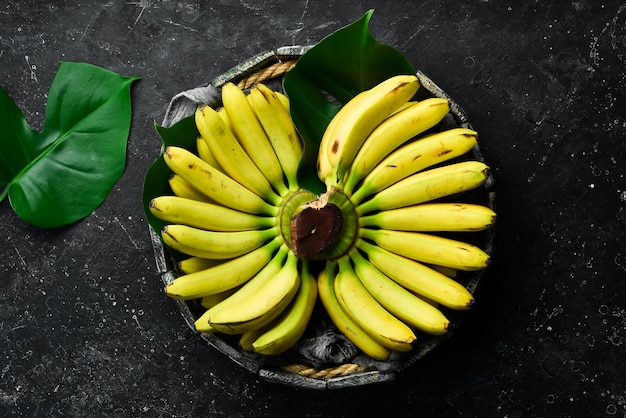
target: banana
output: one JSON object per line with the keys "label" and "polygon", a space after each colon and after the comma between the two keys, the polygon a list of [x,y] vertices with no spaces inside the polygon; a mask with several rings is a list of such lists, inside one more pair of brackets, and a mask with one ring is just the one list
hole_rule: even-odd
{"label": "banana", "polygon": [[320,147],[325,147],[326,156],[332,169],[330,177],[321,179],[329,186],[338,185],[343,179],[344,175],[363,143],[375,128],[393,112],[409,101],[419,88],[419,79],[414,75],[398,75],[385,80],[368,90],[359,93],[344,105],[335,116],[337,120],[330,129],[326,130],[321,140]]}
{"label": "banana", "polygon": [[391,350],[405,352],[411,350],[416,339],[414,332],[406,324],[390,313],[367,291],[355,273],[348,257],[342,257],[339,261],[339,272],[335,280],[334,288],[337,299],[344,311],[374,339],[380,344]]}
{"label": "banana", "polygon": [[[485,182],[489,174],[489,169],[484,163],[477,161],[464,161],[419,172],[400,181],[376,193],[372,198],[361,203],[357,207],[357,214],[363,215],[376,210],[385,210],[414,205],[476,188]],[[365,182],[362,187],[367,187]]]}
{"label": "banana", "polygon": [[284,196],[288,190],[284,182],[283,171],[277,156],[259,121],[250,105],[246,94],[238,87],[234,84],[229,82],[222,86],[222,99],[225,110],[230,121],[233,132],[243,147],[254,162],[266,177],[280,196]]}
{"label": "banana", "polygon": [[215,168],[224,173],[223,169],[217,161],[211,151],[206,141],[202,136],[198,136],[196,140],[196,148],[198,156],[203,160]]}
{"label": "banana", "polygon": [[178,268],[182,273],[187,274],[210,268],[224,262],[224,259],[209,259],[198,257],[194,257],[192,256],[179,261],[177,264]]}
{"label": "banana", "polygon": [[268,138],[279,160],[282,167],[289,186],[290,190],[297,190],[298,186],[297,179],[297,173],[303,153],[303,148],[299,137],[296,131],[288,110],[283,105],[275,92],[263,84],[258,84],[257,87],[250,90],[249,96],[251,100],[251,105],[263,127]]}
{"label": "banana", "polygon": [[278,232],[276,227],[259,230],[237,231],[211,231],[180,224],[171,224],[163,227],[161,234],[162,240],[168,247],[185,254],[198,257],[217,259],[228,259],[240,256],[260,247],[265,243],[277,236]]}
{"label": "banana", "polygon": [[253,343],[273,325],[278,319],[274,319],[274,320],[263,326],[241,333],[238,343],[241,348],[245,351],[252,352],[253,350]]}
{"label": "banana", "polygon": [[474,299],[471,293],[459,283],[441,273],[418,262],[396,254],[374,245],[370,244],[363,240],[358,240],[357,247],[366,254],[368,260],[384,274],[402,286],[450,309],[461,310],[469,309],[473,303]]}
{"label": "banana", "polygon": [[390,350],[386,348],[377,342],[348,316],[339,303],[335,294],[334,287],[335,274],[331,266],[326,269],[322,270],[318,276],[318,295],[323,305],[331,320],[340,332],[346,336],[354,345],[367,355],[375,360],[384,361],[388,360],[390,356]]}
{"label": "banana", "polygon": [[275,205],[280,202],[280,198],[275,192],[267,179],[222,120],[217,111],[208,106],[200,106],[195,113],[195,120],[197,128],[209,147],[211,153],[220,165],[229,176],[270,203]]}
{"label": "banana", "polygon": [[432,335],[441,335],[447,332],[449,321],[441,311],[395,282],[382,273],[365,259],[357,250],[351,252],[350,256],[354,264],[355,271],[364,287],[380,304],[392,314],[410,326]]}
{"label": "banana", "polygon": [[229,260],[210,268],[196,272],[179,276],[165,286],[165,292],[170,298],[188,300],[218,293],[237,287],[248,281],[264,267],[272,258],[275,252],[283,242],[280,238],[276,238],[267,244],[240,257]]}
{"label": "banana", "polygon": [[274,92],[281,103],[285,109],[286,110],[289,112],[290,110],[290,102],[288,97],[284,94],[280,92],[276,91]]}
{"label": "banana", "polygon": [[296,295],[288,307],[273,321],[271,326],[252,343],[252,348],[254,352],[260,353],[266,355],[277,355],[282,353],[294,345],[304,333],[306,329],[313,311],[317,297],[317,284],[315,278],[311,273],[309,269],[308,264],[304,263],[301,273],[300,285]]}
{"label": "banana", "polygon": [[[477,143],[477,133],[473,130],[462,128],[455,128],[423,137],[398,148],[373,168],[363,181],[364,187],[357,189],[353,196],[354,202],[359,202],[369,195],[377,192],[409,176],[425,169],[462,155],[471,150]],[[345,190],[349,193],[352,189],[347,185]]]}
{"label": "banana", "polygon": [[209,197],[199,191],[188,182],[178,175],[172,174],[168,179],[168,183],[172,191],[176,196],[189,199],[210,203],[215,203],[215,201]]}
{"label": "banana", "polygon": [[284,245],[279,254],[287,253],[285,263],[282,262],[285,257],[276,257],[277,262],[270,262],[266,268],[262,270],[230,297],[212,308],[208,312],[209,324],[215,329],[222,332],[230,333],[234,332],[241,333],[266,325],[278,316],[281,312],[285,310],[297,292],[301,282],[298,270],[298,258]]}
{"label": "banana", "polygon": [[234,209],[249,213],[274,216],[278,209],[242,185],[213,167],[186,149],[174,146],[168,146],[163,153],[164,160],[170,169],[196,188],[218,203]]}
{"label": "banana", "polygon": [[219,205],[176,196],[159,196],[149,201],[149,210],[158,218],[167,222],[186,225],[207,230],[220,231],[239,231],[268,228],[276,225],[276,217],[261,216],[238,211]]}
{"label": "banana", "polygon": [[240,288],[238,287],[236,288],[230,289],[223,292],[212,295],[203,296],[200,301],[200,304],[207,310],[211,308],[232,295]]}
{"label": "banana", "polygon": [[354,159],[344,180],[344,190],[349,193],[353,191],[358,182],[391,152],[409,140],[433,127],[442,120],[449,111],[449,101],[441,98],[429,98],[412,105],[390,116],[374,129],[365,141]]}
{"label": "banana", "polygon": [[231,131],[232,133],[232,128],[230,120],[228,117],[228,115],[224,108],[225,107],[221,107],[217,109],[218,114],[222,119],[224,123]]}
{"label": "banana", "polygon": [[403,256],[423,263],[434,264],[460,270],[471,271],[487,268],[490,259],[489,255],[477,246],[460,241],[435,235],[409,231],[399,231],[379,229],[360,228],[360,237],[374,242],[380,247]]}
{"label": "banana", "polygon": [[496,215],[494,211],[485,206],[465,203],[424,203],[406,207],[381,211],[360,218],[361,226],[366,227],[377,227],[381,229],[432,232],[438,231],[455,232],[478,231],[485,230],[494,224]]}

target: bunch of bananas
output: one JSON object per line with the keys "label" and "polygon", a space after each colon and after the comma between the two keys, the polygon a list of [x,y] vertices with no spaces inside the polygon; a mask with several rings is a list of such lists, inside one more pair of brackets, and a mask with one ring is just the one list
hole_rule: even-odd
{"label": "bunch of bananas", "polygon": [[199,135],[195,152],[174,146],[166,147],[162,157],[172,172],[169,182],[172,194],[156,197],[149,203],[151,213],[168,223],[161,231],[162,240],[170,249],[185,255],[178,264],[181,274],[167,285],[164,292],[174,299],[199,300],[205,311],[195,322],[196,331],[237,335],[242,349],[268,355],[279,355],[294,345],[304,334],[318,299],[337,329],[366,354],[377,360],[387,360],[392,352],[407,352],[414,347],[419,334],[441,335],[447,332],[449,322],[444,311],[469,309],[473,302],[472,294],[454,278],[458,271],[479,270],[487,266],[490,256],[478,247],[454,238],[449,234],[483,230],[492,226],[496,214],[488,207],[454,200],[461,193],[482,185],[488,175],[488,167],[480,161],[452,162],[475,147],[478,133],[466,128],[434,129],[450,111],[447,99],[435,98],[411,101],[420,86],[417,76],[402,75],[389,78],[346,103],[328,125],[319,147],[317,170],[328,191],[319,197],[299,187],[297,175],[304,149],[290,117],[288,97],[260,83],[246,93],[230,82],[222,86],[222,105],[218,110],[204,105],[196,110],[195,120]]}

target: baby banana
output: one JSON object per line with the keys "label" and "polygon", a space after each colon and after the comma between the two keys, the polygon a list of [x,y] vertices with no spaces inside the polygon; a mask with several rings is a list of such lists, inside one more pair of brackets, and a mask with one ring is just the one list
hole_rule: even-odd
{"label": "baby banana", "polygon": [[342,182],[343,177],[363,143],[375,128],[393,112],[411,99],[419,87],[419,81],[415,75],[400,75],[389,78],[368,90],[360,93],[344,105],[334,117],[335,121],[328,126],[321,140],[320,148],[324,147],[324,153],[333,172],[325,174],[326,178],[320,178],[329,186],[337,185]]}
{"label": "baby banana", "polygon": [[206,141],[211,153],[225,172],[229,176],[270,203],[275,204],[279,202],[280,198],[273,190],[268,180],[243,148],[215,110],[208,106],[202,106],[195,111],[195,121],[202,138]]}
{"label": "baby banana", "polygon": [[158,196],[150,201],[149,206],[150,211],[157,217],[167,222],[184,224],[190,226],[203,229],[217,231],[239,231],[268,228],[274,226],[276,221],[274,217],[260,216],[234,210],[224,206],[176,196]]}
{"label": "baby banana", "polygon": [[334,290],[340,305],[352,320],[364,329],[378,343],[391,350],[405,352],[411,350],[416,339],[415,335],[409,327],[382,307],[363,285],[354,271],[347,256],[339,260],[339,271],[334,284]]}
{"label": "baby banana", "polygon": [[397,149],[373,168],[363,181],[363,185],[353,193],[352,198],[354,202],[360,202],[366,197],[383,189],[411,175],[430,167],[444,162],[464,154],[471,150],[477,143],[477,132],[464,128],[455,128],[420,138]]}
{"label": "baby banana", "polygon": [[361,282],[368,291],[385,309],[410,326],[432,335],[440,335],[447,332],[449,321],[443,313],[438,309],[390,279],[376,268],[357,251],[353,251],[350,256],[353,261],[355,270]]}
{"label": "baby banana", "polygon": [[360,218],[362,227],[375,227],[390,230],[397,230],[433,232],[438,231],[456,232],[465,231],[479,231],[489,228],[494,224],[496,215],[494,211],[485,206],[465,203],[424,203],[406,207],[381,211]]}
{"label": "baby banana", "polygon": [[281,240],[277,238],[269,243],[246,254],[201,271],[183,275],[176,278],[165,287],[165,292],[170,298],[187,300],[195,299],[225,291],[241,285],[249,280],[271,260],[275,252],[281,244]]}
{"label": "baby banana", "polygon": [[357,183],[366,175],[390,153],[412,138],[423,133],[440,122],[449,111],[449,101],[441,98],[429,98],[412,105],[392,115],[375,128],[367,138],[358,152],[344,180],[344,190],[349,193],[353,191]]}
{"label": "baby banana", "polygon": [[252,88],[249,95],[251,99],[250,103],[266,133],[269,140],[279,160],[291,190],[297,190],[297,173],[303,153],[303,147],[290,116],[288,108],[285,107],[276,93],[272,90],[263,84],[258,84],[256,88]]}
{"label": "baby banana", "polygon": [[[286,262],[282,265],[272,262],[231,296],[215,306],[207,312],[209,324],[218,331],[230,333],[234,332],[241,333],[266,325],[279,315],[289,304],[297,292],[300,284],[300,276],[298,270],[298,259],[293,253],[289,251]],[[279,267],[277,272],[275,266]]]}
{"label": "baby banana", "polygon": [[277,156],[262,126],[252,108],[245,93],[237,86],[230,82],[222,85],[222,101],[233,131],[236,137],[251,158],[266,177],[280,196],[284,196],[288,190],[285,185],[283,171]]}
{"label": "baby banana", "polygon": [[486,268],[490,259],[489,255],[476,246],[456,240],[442,237],[435,235],[410,231],[399,231],[380,229],[361,228],[360,236],[375,243],[380,247],[400,255],[425,263],[439,265],[455,269],[470,271]]}
{"label": "baby banana", "polygon": [[178,224],[165,225],[161,232],[163,242],[171,248],[180,252],[193,256],[216,259],[227,259],[237,257],[247,253],[259,247],[273,238],[277,235],[277,230],[273,228],[259,230],[237,231],[211,231]]}
{"label": "baby banana", "polygon": [[366,332],[344,311],[335,294],[334,287],[335,275],[333,269],[327,267],[326,269],[321,271],[317,279],[319,297],[328,315],[339,331],[343,333],[351,342],[367,355],[375,360],[384,361],[388,360],[391,353],[390,350],[381,345]]}
{"label": "baby banana", "polygon": [[[439,167],[416,173],[378,192],[371,199],[366,200],[357,207],[357,212],[362,215],[378,210],[393,209],[417,204],[463,192],[477,187],[485,182],[489,174],[489,169],[484,163],[477,161],[465,161]],[[368,187],[366,183],[361,187]]]}
{"label": "baby banana", "polygon": [[472,294],[461,284],[437,271],[411,259],[401,256],[360,239],[358,246],[367,256],[368,260],[384,274],[402,286],[431,300],[452,309],[462,310],[470,308],[474,300]]}
{"label": "baby banana", "polygon": [[277,355],[282,353],[291,347],[298,341],[305,331],[314,308],[317,297],[317,284],[315,278],[311,273],[308,266],[303,266],[301,274],[300,286],[296,295],[289,305],[278,317],[252,344],[252,351],[267,355]]}
{"label": "baby banana", "polygon": [[163,156],[165,162],[172,171],[180,176],[198,190],[220,204],[230,208],[254,214],[275,215],[277,211],[276,207],[265,201],[260,197],[242,185],[213,167],[191,152],[183,148],[169,145],[165,150]]}

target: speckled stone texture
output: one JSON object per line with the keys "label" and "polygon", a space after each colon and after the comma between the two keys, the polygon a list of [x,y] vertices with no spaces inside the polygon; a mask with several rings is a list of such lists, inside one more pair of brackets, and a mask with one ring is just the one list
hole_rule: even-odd
{"label": "speckled stone texture", "polygon": [[[23,111],[33,127],[42,127],[47,90],[60,61],[85,61],[125,75],[143,77],[131,87],[134,109],[125,173],[104,203],[86,219],[68,227],[44,231],[28,225],[15,216],[7,200],[0,203],[0,416],[13,417],[190,417],[200,416],[261,417],[394,415],[464,417],[624,416],[626,412],[625,364],[626,314],[625,180],[623,167],[626,136],[626,3],[619,1],[524,2],[491,0],[375,2],[345,1],[155,1],[98,2],[88,1],[8,2],[0,6],[0,84]],[[498,220],[495,256],[476,293],[477,302],[453,337],[391,383],[334,391],[311,391],[265,382],[211,348],[185,325],[174,303],[164,296],[141,204],[142,177],[161,149],[153,124],[162,119],[169,100],[177,93],[203,84],[245,59],[283,45],[310,45],[362,16],[370,7],[375,9],[370,28],[376,38],[400,50],[459,103],[480,135],[481,149],[496,178]]]}

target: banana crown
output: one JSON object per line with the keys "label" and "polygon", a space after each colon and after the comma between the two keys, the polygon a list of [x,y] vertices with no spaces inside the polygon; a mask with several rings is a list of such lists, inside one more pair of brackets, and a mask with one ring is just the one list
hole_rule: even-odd
{"label": "banana crown", "polygon": [[195,150],[168,146],[163,157],[172,172],[167,193],[150,201],[149,211],[168,224],[161,231],[162,240],[178,261],[180,274],[165,287],[166,294],[175,299],[198,300],[204,311],[193,324],[197,331],[238,335],[241,349],[265,355],[278,355],[292,348],[306,332],[318,300],[331,321],[356,347],[375,360],[386,361],[393,352],[411,351],[425,335],[443,335],[448,329],[450,311],[470,308],[474,298],[463,282],[464,272],[486,268],[490,256],[479,246],[471,233],[492,227],[496,215],[490,207],[462,200],[489,178],[488,166],[468,156],[477,143],[478,133],[468,128],[446,128],[443,122],[451,108],[447,98],[413,99],[421,84],[415,74],[390,77],[346,103],[329,124],[320,142],[316,170],[328,189],[321,197],[299,187],[297,174],[303,159],[303,144],[289,114],[289,98],[261,83],[246,91],[229,82],[222,87],[222,107],[199,106],[194,115],[199,134]]}

